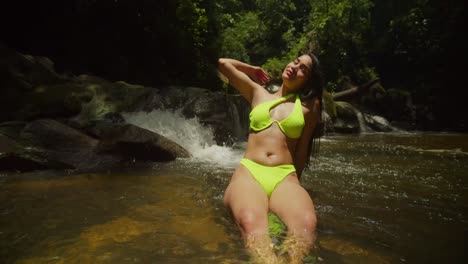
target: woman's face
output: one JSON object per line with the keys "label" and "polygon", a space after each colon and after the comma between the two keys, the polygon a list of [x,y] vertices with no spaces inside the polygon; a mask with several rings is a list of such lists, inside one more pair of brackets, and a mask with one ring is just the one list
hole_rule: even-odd
{"label": "woman's face", "polygon": [[291,62],[287,65],[283,72],[282,77],[284,83],[289,90],[294,91],[300,90],[311,76],[312,62],[312,58],[308,55],[302,55]]}

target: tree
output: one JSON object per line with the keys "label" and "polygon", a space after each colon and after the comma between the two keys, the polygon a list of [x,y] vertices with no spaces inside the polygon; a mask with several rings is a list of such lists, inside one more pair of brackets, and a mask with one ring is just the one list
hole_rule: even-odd
{"label": "tree", "polygon": [[352,82],[358,83],[362,83],[376,77],[376,73],[369,65],[367,59],[367,50],[368,46],[367,37],[370,31],[370,10],[373,5],[371,1],[367,0],[322,0],[312,2],[312,9],[307,27],[312,41],[315,45],[315,49],[322,63],[326,69],[327,79],[336,81],[339,85],[344,76],[348,76]]}

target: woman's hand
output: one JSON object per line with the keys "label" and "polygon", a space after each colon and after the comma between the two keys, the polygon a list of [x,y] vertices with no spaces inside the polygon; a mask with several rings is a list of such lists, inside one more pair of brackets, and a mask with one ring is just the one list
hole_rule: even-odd
{"label": "woman's hand", "polygon": [[255,66],[253,66],[252,71],[249,75],[250,78],[257,83],[261,85],[264,85],[268,83],[270,79],[268,74],[266,71],[259,67]]}
{"label": "woman's hand", "polygon": [[244,63],[237,60],[225,58],[219,58],[218,61],[218,70],[226,77],[230,84],[238,90],[250,104],[254,95],[255,91],[261,91],[265,90],[260,86],[269,83],[269,77],[266,71],[265,72],[262,68]]}

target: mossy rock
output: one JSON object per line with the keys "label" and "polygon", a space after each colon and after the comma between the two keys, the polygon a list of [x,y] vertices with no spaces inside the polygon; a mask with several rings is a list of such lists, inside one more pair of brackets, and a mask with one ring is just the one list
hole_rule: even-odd
{"label": "mossy rock", "polygon": [[337,116],[337,111],[335,102],[331,93],[324,91],[323,93],[323,97],[324,109],[328,115],[329,115],[332,120],[335,120]]}

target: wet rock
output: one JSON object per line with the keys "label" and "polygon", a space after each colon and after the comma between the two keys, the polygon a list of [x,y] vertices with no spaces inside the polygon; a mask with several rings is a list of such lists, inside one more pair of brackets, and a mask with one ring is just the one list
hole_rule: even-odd
{"label": "wet rock", "polygon": [[82,150],[90,150],[98,144],[98,141],[79,131],[54,120],[48,119],[43,119],[41,120],[37,120],[28,124],[22,131],[20,135],[21,140],[30,144],[44,149],[62,152],[76,152]]}
{"label": "wet rock", "polygon": [[336,119],[337,115],[337,111],[334,99],[332,94],[326,91],[324,91],[323,94],[323,101],[322,99],[323,105],[323,112],[327,114],[330,118],[332,120]]}
{"label": "wet rock", "polygon": [[366,125],[374,131],[381,132],[389,132],[394,130],[388,121],[384,118],[379,116],[375,116],[367,114],[363,114],[364,119],[366,123]]}
{"label": "wet rock", "polygon": [[0,87],[2,87],[0,102],[0,121],[23,120],[30,120],[42,117],[69,117],[77,114],[80,110],[80,103],[76,101],[74,95],[80,87],[76,87],[72,81],[56,73],[51,60],[45,57],[36,57],[28,55],[24,55],[4,47],[0,45]]}
{"label": "wet rock", "polygon": [[[190,153],[179,145],[153,132],[132,125],[120,123],[115,124],[108,120],[94,121],[94,126],[87,128],[94,138],[80,131],[55,120],[44,119],[34,121],[26,125],[19,135],[17,142],[6,136],[0,134],[0,170],[15,170],[24,171],[46,169],[65,169],[96,170],[113,168],[136,161],[169,161],[181,157],[191,157]],[[111,120],[117,117],[113,116]]]}
{"label": "wet rock", "polygon": [[31,153],[19,151],[19,152],[0,153],[0,171],[18,171],[23,172],[39,170],[52,169],[75,169],[72,165],[55,160],[45,159],[35,155]]}
{"label": "wet rock", "polygon": [[202,124],[212,128],[214,131],[215,141],[220,144],[224,143],[228,143],[232,144],[234,142],[230,142],[230,138],[232,138],[232,128],[234,120],[230,115],[228,105],[227,107],[226,95],[221,93],[215,93],[206,91],[205,93],[193,98],[183,109],[182,114],[188,118],[196,116]]}
{"label": "wet rock", "polygon": [[23,147],[23,145],[8,137],[4,135],[0,134],[0,171],[21,171],[21,172],[53,168],[62,169],[68,169],[73,167],[67,164],[63,163],[59,161],[55,161],[39,157],[30,151],[34,149],[30,147]]}
{"label": "wet rock", "polygon": [[360,110],[351,104],[346,102],[335,102],[337,116],[335,120],[327,120],[332,123],[327,125],[327,131],[330,131],[340,133],[351,133],[374,132],[374,131],[381,132],[388,132],[398,130],[392,126],[388,120],[383,117],[376,115],[367,113]]}
{"label": "wet rock", "polygon": [[152,95],[157,93],[157,89],[136,85],[129,84],[121,81],[113,83],[97,77],[84,75],[80,75],[77,79],[91,95],[90,100],[82,104],[82,109],[80,113],[72,119],[84,123],[90,120],[104,119],[107,114],[114,113],[129,112],[145,110],[152,110],[145,107],[145,104],[149,98],[153,98]]}
{"label": "wet rock", "polygon": [[21,131],[26,125],[28,123],[21,121],[11,121],[9,122],[5,122],[0,124],[0,134],[3,135],[4,135],[12,139],[16,139],[18,138]]}
{"label": "wet rock", "polygon": [[219,144],[231,143],[237,124],[231,123],[235,119],[224,93],[216,92],[201,88],[168,86],[160,89],[127,83],[122,81],[112,82],[95,76],[85,75],[76,76],[56,74],[52,63],[48,58],[24,55],[0,46],[0,85],[3,89],[0,99],[0,122],[4,121],[19,120],[26,121],[49,118],[54,119],[73,119],[75,126],[86,126],[89,121],[109,118],[117,118],[116,114],[124,112],[149,111],[156,109],[182,110],[184,116],[188,118],[197,117],[201,123],[214,129],[215,141]]}
{"label": "wet rock", "polygon": [[121,157],[114,157],[110,155],[97,155],[94,150],[98,143],[97,140],[77,130],[67,126],[57,121],[48,119],[34,121],[28,124],[23,130],[20,135],[20,139],[23,146],[20,152],[23,156],[33,157],[36,159],[46,161],[42,162],[51,169],[61,169],[65,167],[73,169],[94,169],[111,167],[119,163]]}
{"label": "wet rock", "polygon": [[[161,95],[163,98],[164,109],[169,109],[173,110],[180,109],[183,116],[187,118],[192,118],[196,117],[202,124],[213,129],[216,143],[220,145],[225,144],[231,144],[235,141],[232,139],[244,139],[247,137],[243,134],[248,132],[247,127],[244,132],[239,131],[239,127],[246,127],[239,124],[239,117],[244,115],[244,109],[250,109],[249,105],[245,102],[239,103],[233,97],[220,92],[214,92],[207,89],[195,87],[178,87],[170,86],[163,90]],[[245,101],[242,97],[240,101]],[[245,124],[248,124],[247,119]]]}
{"label": "wet rock", "polygon": [[4,135],[0,134],[0,153],[7,153],[14,152],[17,148],[17,144],[15,141],[8,137]]}
{"label": "wet rock", "polygon": [[130,159],[145,161],[170,161],[179,158],[187,158],[191,156],[189,152],[179,145],[172,141],[156,133],[130,124],[126,124],[109,126],[105,126],[105,124],[101,124],[98,133],[102,139],[96,151],[100,153],[118,154]]}
{"label": "wet rock", "polygon": [[115,124],[116,123],[124,123],[125,121],[125,120],[121,114],[116,112],[110,112],[106,114],[103,117],[104,120],[108,120],[110,122]]}
{"label": "wet rock", "polygon": [[337,117],[333,124],[332,132],[341,133],[359,133],[361,129],[360,128],[359,121],[356,114],[356,109],[350,104],[346,102],[335,102]]}

